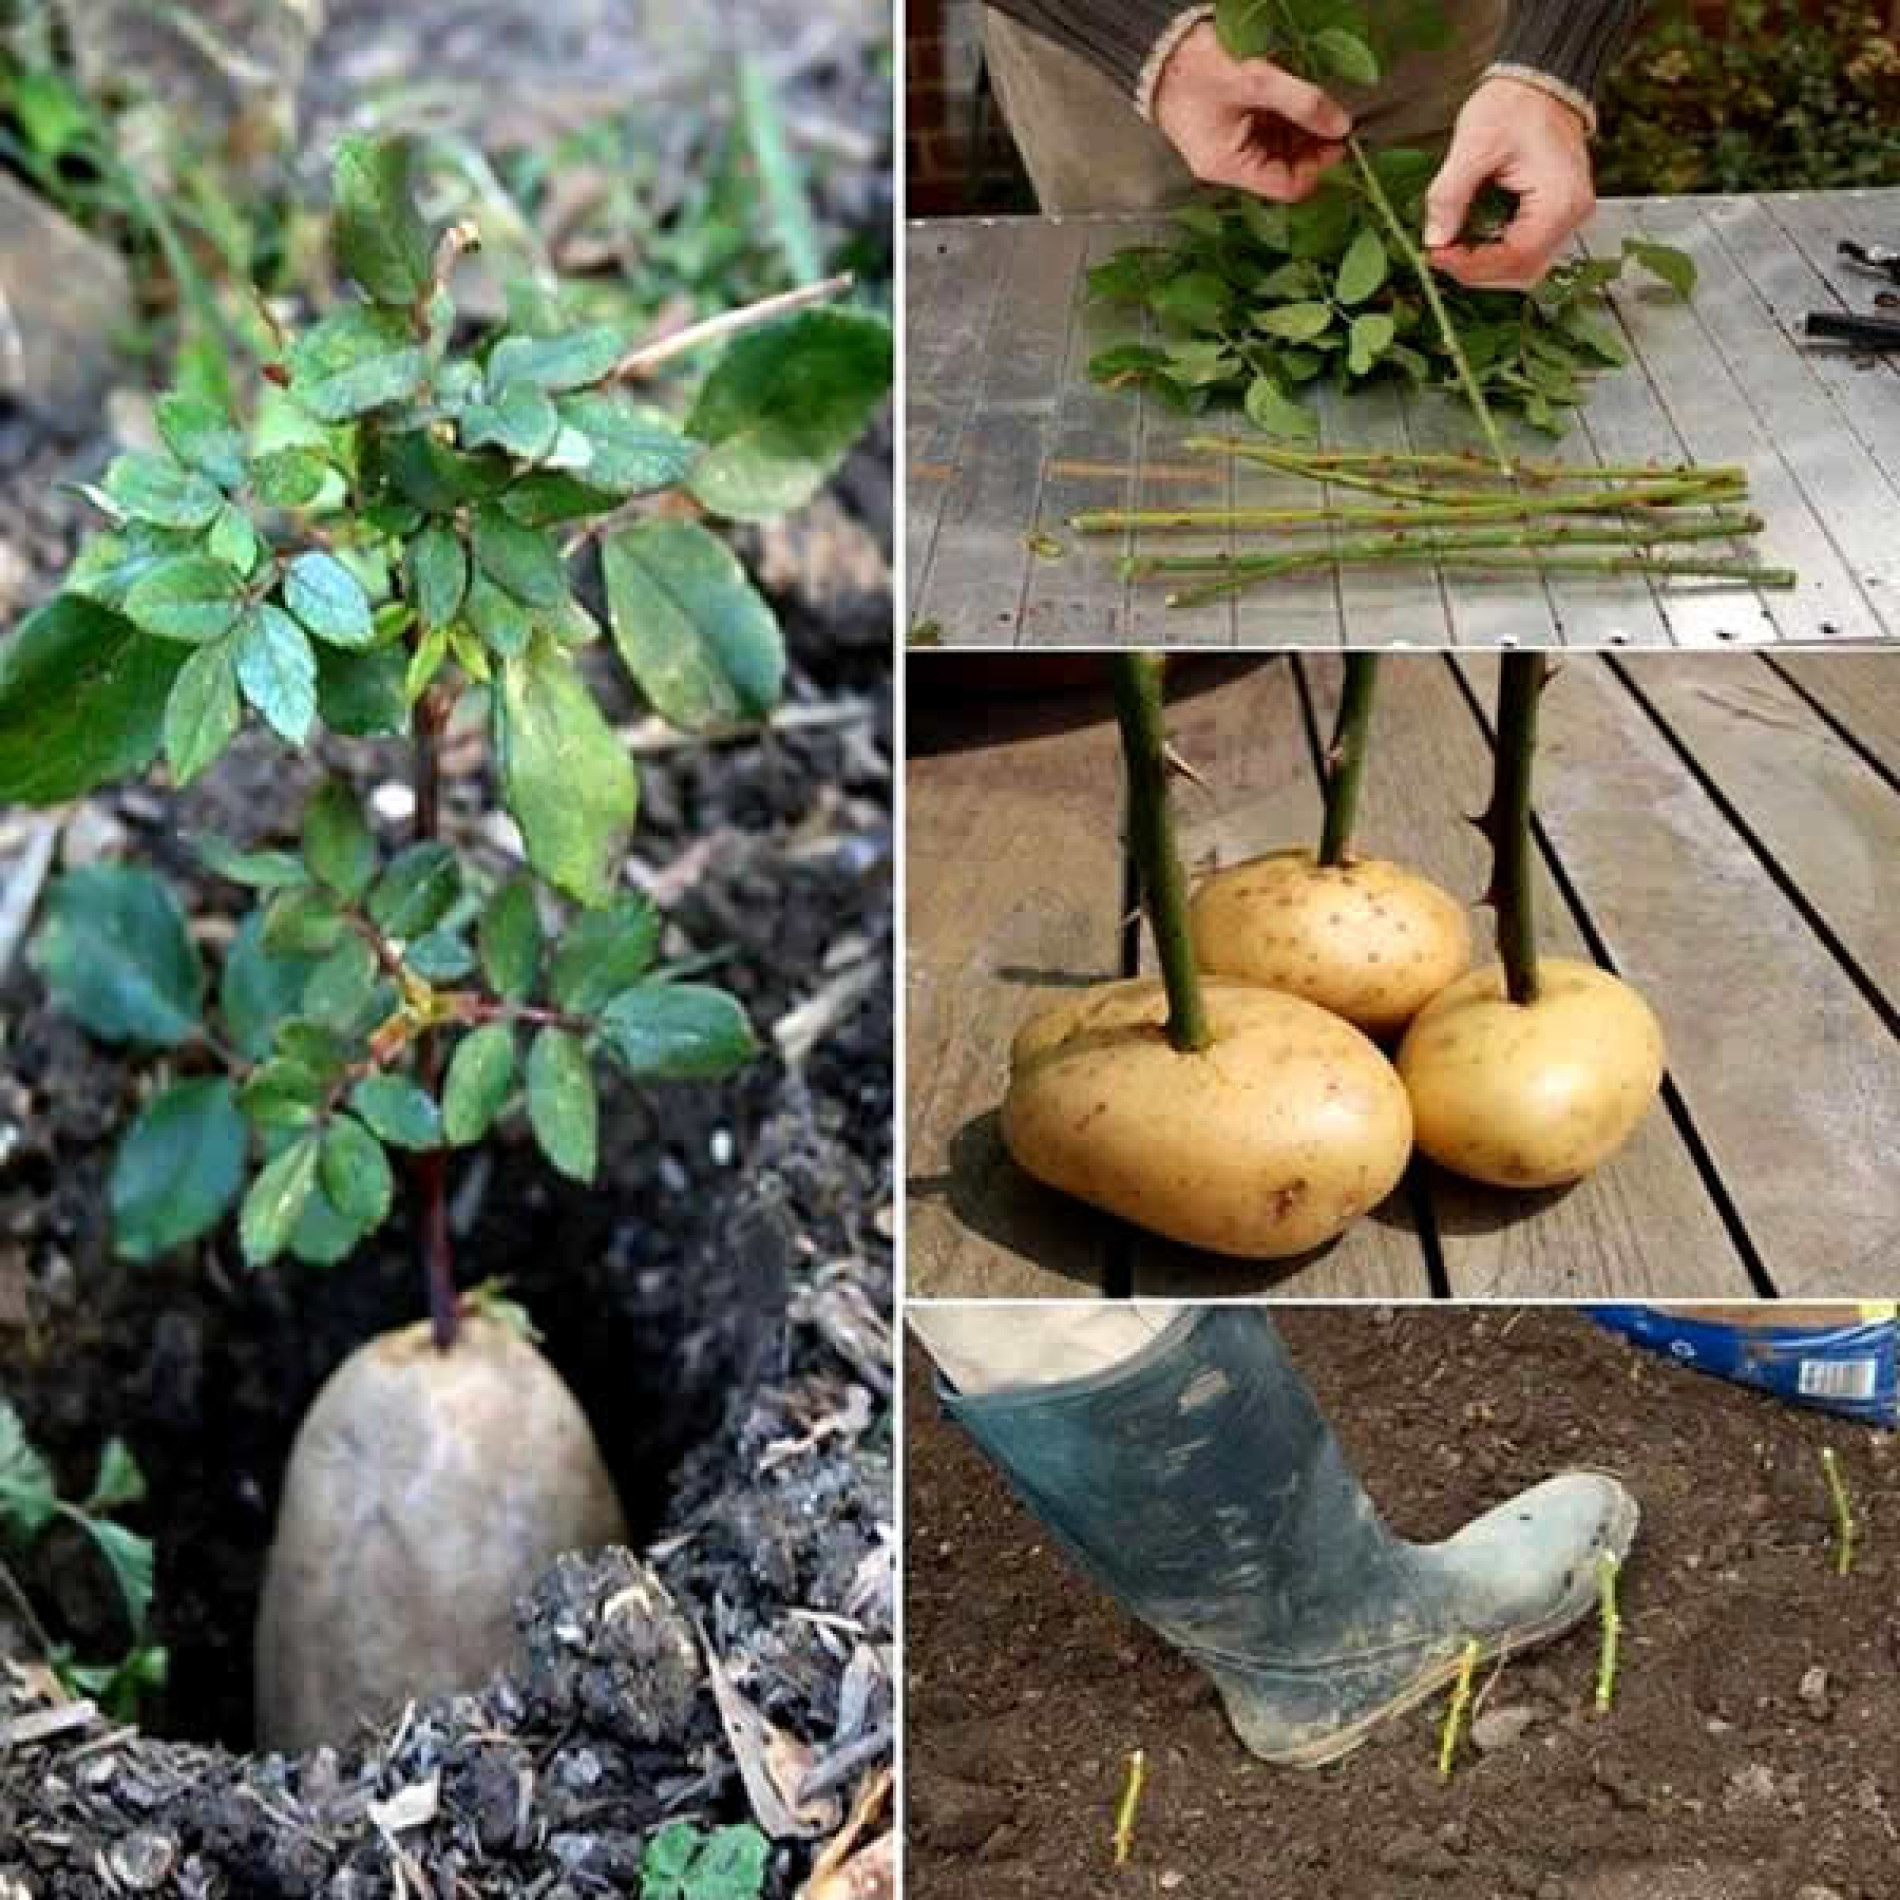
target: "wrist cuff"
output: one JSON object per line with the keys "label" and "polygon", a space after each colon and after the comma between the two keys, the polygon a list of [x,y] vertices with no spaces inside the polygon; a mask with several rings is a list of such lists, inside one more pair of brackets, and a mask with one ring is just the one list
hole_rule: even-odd
{"label": "wrist cuff", "polygon": [[1594,136],[1599,126],[1595,106],[1587,95],[1553,75],[1522,64],[1500,61],[1485,69],[1482,79],[1501,78],[1511,80],[1538,90],[1570,107],[1582,120],[1588,135]]}
{"label": "wrist cuff", "polygon": [[1154,95],[1166,64],[1185,38],[1197,25],[1214,20],[1215,7],[1206,3],[1186,7],[1172,18],[1153,42],[1136,75],[1133,100],[1137,112],[1145,119],[1152,121]]}

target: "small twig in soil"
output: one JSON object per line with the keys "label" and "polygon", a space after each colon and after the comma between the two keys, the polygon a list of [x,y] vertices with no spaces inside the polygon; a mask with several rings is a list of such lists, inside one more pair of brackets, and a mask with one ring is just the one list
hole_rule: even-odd
{"label": "small twig in soil", "polygon": [[855,279],[848,271],[813,284],[792,289],[722,313],[640,347],[623,357],[612,371],[610,381],[643,377],[674,357],[748,329],[754,328],[806,307],[835,299],[850,289]]}
{"label": "small twig in soil", "polygon": [[1613,1700],[1621,1621],[1617,1603],[1616,1587],[1620,1566],[1617,1558],[1609,1552],[1602,1552],[1598,1560],[1599,1607],[1601,1630],[1601,1644],[1595,1691],[1595,1707],[1598,1714],[1608,1713]]}
{"label": "small twig in soil", "polygon": [[1841,1472],[1836,1454],[1831,1447],[1823,1447],[1820,1454],[1835,1515],[1836,1531],[1836,1573],[1844,1577],[1849,1574],[1852,1566],[1856,1533],[1856,1522],[1845,1480]]}
{"label": "small twig in soil", "polygon": [[1453,1691],[1441,1729],[1437,1771],[1442,1780],[1450,1777],[1466,1714],[1471,1702],[1474,1675],[1481,1649],[1478,1639],[1472,1637],[1465,1645]]}
{"label": "small twig in soil", "polygon": [[1129,1756],[1127,1780],[1119,1806],[1113,1840],[1115,1865],[1126,1865],[1131,1853],[1136,1814],[1145,1779],[1145,1751],[1136,1748]]}

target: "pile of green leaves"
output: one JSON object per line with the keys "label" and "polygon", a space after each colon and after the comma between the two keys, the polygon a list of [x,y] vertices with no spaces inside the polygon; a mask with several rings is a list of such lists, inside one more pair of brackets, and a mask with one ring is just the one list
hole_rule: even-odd
{"label": "pile of green leaves", "polygon": [[1863,0],[1730,0],[1717,21],[1690,0],[1663,0],[1645,9],[1636,37],[1606,79],[1596,160],[1600,190],[1622,194],[1746,192],[1900,185],[1900,49],[1893,19],[1886,22]]}
{"label": "pile of green leaves", "polygon": [[[1320,385],[1346,390],[1387,378],[1462,389],[1475,405],[1516,412],[1545,434],[1562,434],[1561,410],[1579,403],[1591,372],[1624,361],[1623,348],[1598,313],[1599,293],[1633,258],[1685,298],[1694,288],[1693,260],[1667,246],[1631,239],[1620,258],[1576,260],[1551,273],[1533,293],[1481,292],[1428,281],[1417,245],[1437,156],[1405,147],[1371,152],[1349,141],[1350,162],[1328,172],[1308,199],[1291,207],[1233,193],[1212,194],[1178,212],[1179,242],[1126,249],[1089,273],[1090,298],[1143,308],[1161,330],[1159,342],[1126,344],[1098,354],[1088,367],[1094,381],[1139,385],[1192,413],[1219,399],[1238,400],[1258,427],[1279,438],[1311,439],[1317,426],[1302,393]],[[1316,84],[1373,85],[1399,53],[1446,43],[1449,22],[1437,0],[1417,0],[1372,12],[1355,0],[1219,0],[1214,16],[1222,47],[1236,58],[1266,58]],[[1474,209],[1469,235],[1477,239],[1506,212],[1506,201],[1494,197]]]}
{"label": "pile of green leaves", "polygon": [[[391,1211],[390,1147],[431,1151],[477,1140],[520,1091],[535,1135],[553,1165],[582,1180],[595,1173],[595,1062],[611,1060],[639,1078],[713,1077],[746,1057],[752,1037],[731,998],[653,970],[658,919],[616,891],[640,795],[636,767],[595,701],[579,657],[603,632],[576,594],[565,534],[599,546],[613,647],[654,709],[689,731],[760,719],[779,695],[784,652],[772,610],[701,514],[763,520],[811,496],[864,428],[890,381],[889,326],[857,310],[807,310],[729,343],[683,421],[627,393],[615,371],[639,339],[613,326],[569,327],[541,298],[521,297],[506,331],[461,348],[445,277],[458,241],[427,231],[413,204],[403,147],[347,141],[336,156],[338,262],[364,293],[285,344],[267,375],[282,390],[250,430],[199,396],[168,396],[156,412],[163,448],[120,455],[91,495],[109,521],[83,548],[64,590],[0,648],[0,799],[61,802],[164,758],[180,785],[207,769],[252,714],[289,744],[480,723],[492,737],[498,797],[522,837],[527,873],[501,885],[432,836],[386,854],[345,786],[326,784],[306,813],[299,850],[250,853],[201,839],[208,865],[258,894],[212,988],[176,897],[142,869],[95,866],[56,882],[32,957],[56,998],[96,1035],[164,1055],[168,1079],[125,1138],[111,1180],[121,1250],[145,1258],[209,1230],[241,1192],[245,1256],[338,1260]],[[543,936],[562,899],[580,911],[557,942]],[[440,1088],[420,1052],[452,1043]]]}
{"label": "pile of green leaves", "polygon": [[[1417,387],[1457,387],[1454,367],[1416,282],[1393,252],[1352,174],[1335,168],[1307,201],[1289,206],[1229,192],[1178,210],[1179,241],[1124,249],[1087,274],[1091,299],[1144,309],[1160,328],[1157,341],[1115,346],[1094,356],[1088,372],[1098,383],[1147,386],[1174,407],[1195,413],[1218,401],[1238,401],[1255,424],[1275,438],[1312,439],[1318,431],[1306,396],[1319,387],[1350,390],[1393,378]],[[1562,411],[1582,401],[1591,373],[1627,360],[1598,294],[1633,260],[1685,297],[1694,288],[1693,260],[1663,245],[1630,238],[1620,258],[1578,259],[1559,266],[1532,293],[1470,291],[1446,280],[1439,290],[1486,400],[1553,436],[1563,433]],[[1367,156],[1399,215],[1417,229],[1437,159],[1425,152],[1395,147]]]}
{"label": "pile of green leaves", "polygon": [[71,1690],[94,1699],[118,1720],[135,1719],[141,1693],[162,1687],[167,1675],[167,1651],[149,1640],[148,1621],[153,1588],[153,1549],[149,1540],[114,1520],[113,1514],[142,1500],[146,1489],[143,1475],[123,1442],[114,1437],[104,1447],[91,1489],[83,1500],[62,1499],[51,1467],[29,1440],[17,1412],[0,1397],[0,1546],[15,1559],[28,1557],[59,1524],[71,1526],[87,1540],[110,1575],[124,1613],[129,1645],[119,1661],[108,1665],[80,1662],[69,1643],[55,1643],[47,1660]]}

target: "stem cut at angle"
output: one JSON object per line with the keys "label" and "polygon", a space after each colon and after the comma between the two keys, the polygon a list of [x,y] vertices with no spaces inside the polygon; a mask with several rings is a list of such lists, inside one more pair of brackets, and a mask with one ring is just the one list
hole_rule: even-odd
{"label": "stem cut at angle", "polygon": [[1136,1816],[1145,1781],[1145,1751],[1137,1748],[1129,1755],[1127,1777],[1118,1810],[1113,1840],[1114,1863],[1118,1866],[1125,1865],[1131,1856]]}
{"label": "stem cut at angle", "polygon": [[1163,974],[1075,989],[1033,1013],[1015,1035],[1001,1117],[1003,1140],[1016,1163],[1043,1182],[1175,1240],[1246,1259],[1286,1257],[1325,1243],[1388,1193],[1402,1175],[1410,1149],[1410,1115],[1397,1076],[1375,1046],[1349,1023],[1312,1003],[1253,984],[1202,975],[1195,961],[1195,927],[1169,814],[1160,657],[1136,652],[1109,660],[1127,777],[1128,841]]}
{"label": "stem cut at angle", "polygon": [[1533,774],[1540,706],[1548,680],[1548,663],[1542,654],[1510,653],[1500,659],[1492,798],[1478,824],[1492,847],[1492,878],[1485,900],[1495,911],[1499,961],[1460,977],[1423,1008],[1407,1032],[1396,1060],[1414,1109],[1418,1147],[1434,1161],[1470,1178],[1505,1187],[1550,1187],[1574,1181],[1602,1163],[1631,1136],[1660,1089],[1664,1066],[1662,1029],[1637,990],[1595,964],[1539,954],[1535,918],[1537,844],[1533,813]]}
{"label": "stem cut at angle", "polygon": [[1472,1698],[1474,1675],[1481,1651],[1480,1642],[1474,1637],[1465,1644],[1441,1728],[1437,1765],[1441,1780],[1448,1780],[1451,1776]]}
{"label": "stem cut at angle", "polygon": [[1599,1714],[1607,1713],[1612,1706],[1616,1678],[1621,1621],[1617,1598],[1617,1585],[1620,1568],[1619,1560],[1612,1552],[1604,1551],[1598,1558],[1600,1641],[1599,1663],[1595,1687],[1594,1706]]}
{"label": "stem cut at angle", "polygon": [[1820,1454],[1835,1519],[1835,1565],[1837,1574],[1846,1577],[1852,1568],[1857,1527],[1846,1483],[1840,1469],[1837,1455],[1832,1447],[1823,1447]]}
{"label": "stem cut at angle", "polygon": [[1191,920],[1202,967],[1210,973],[1246,980],[1313,1001],[1374,1037],[1394,1035],[1469,965],[1471,944],[1465,908],[1449,893],[1404,865],[1352,852],[1361,786],[1368,758],[1379,658],[1358,652],[1345,657],[1340,707],[1324,763],[1324,811],[1317,851],[1291,847],[1227,866],[1204,879],[1195,893]]}

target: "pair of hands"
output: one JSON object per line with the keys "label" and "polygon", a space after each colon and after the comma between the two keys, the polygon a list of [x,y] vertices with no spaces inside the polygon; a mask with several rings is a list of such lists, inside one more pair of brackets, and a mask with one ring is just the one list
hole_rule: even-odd
{"label": "pair of hands", "polygon": [[[1427,195],[1425,246],[1432,265],[1474,289],[1528,288],[1540,280],[1595,205],[1585,125],[1577,111],[1536,87],[1501,76],[1481,82],[1460,110],[1449,151]],[[1344,158],[1351,117],[1326,92],[1265,60],[1238,61],[1221,49],[1211,23],[1194,27],[1168,59],[1154,94],[1153,119],[1198,178],[1285,202],[1310,195],[1324,171]],[[1474,197],[1490,181],[1512,193],[1519,203],[1511,224],[1496,240],[1476,247],[1456,242]]]}

